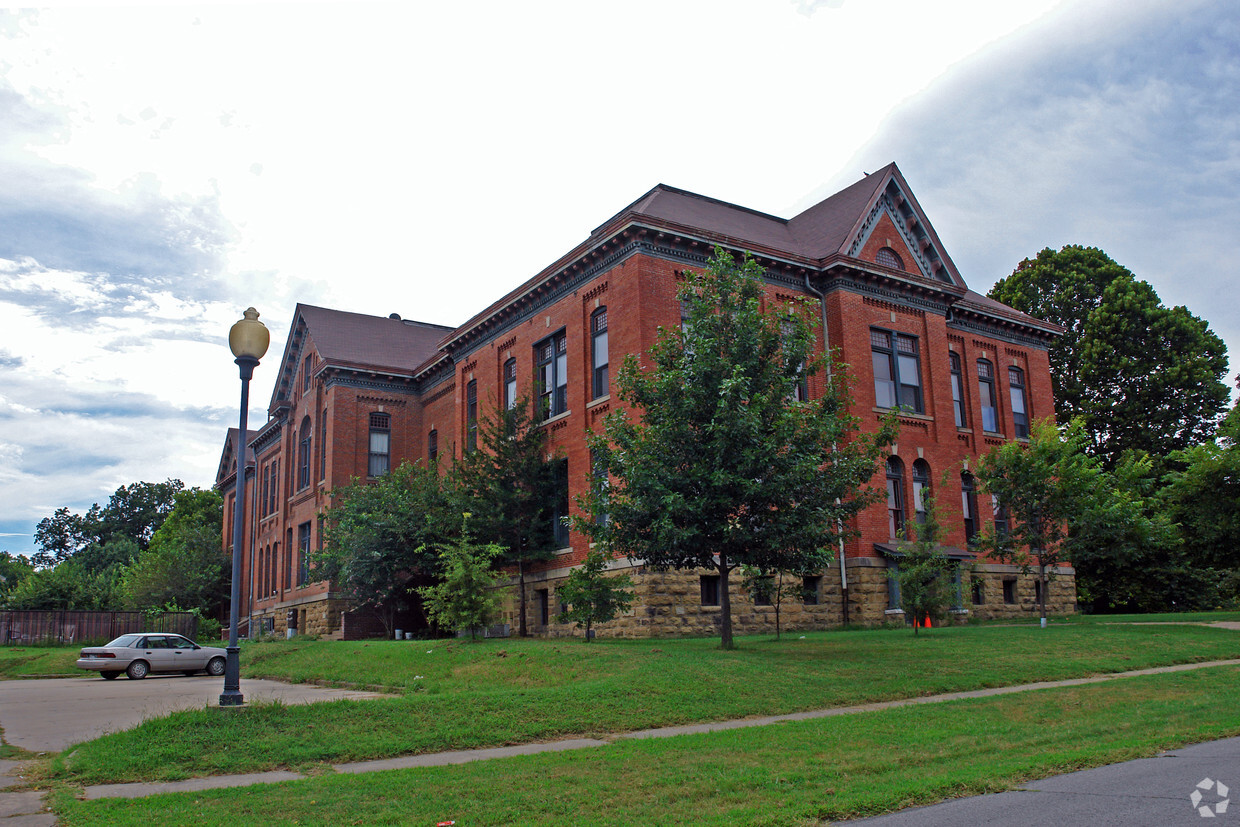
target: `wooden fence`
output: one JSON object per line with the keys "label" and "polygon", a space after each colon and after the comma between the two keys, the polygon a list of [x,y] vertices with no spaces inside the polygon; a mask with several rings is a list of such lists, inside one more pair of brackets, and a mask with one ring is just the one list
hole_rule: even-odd
{"label": "wooden fence", "polygon": [[123,634],[141,632],[172,632],[194,639],[197,633],[198,619],[196,615],[186,612],[168,612],[150,616],[138,611],[13,610],[0,612],[0,645],[88,645],[105,643]]}

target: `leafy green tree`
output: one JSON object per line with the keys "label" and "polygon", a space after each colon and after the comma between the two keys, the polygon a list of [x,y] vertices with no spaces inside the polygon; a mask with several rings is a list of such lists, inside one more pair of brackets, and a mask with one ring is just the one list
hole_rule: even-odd
{"label": "leafy green tree", "polygon": [[[33,557],[35,564],[41,568],[53,566],[93,546],[98,547],[97,552],[117,540],[130,540],[142,551],[148,547],[151,538],[173,508],[175,495],[184,488],[180,480],[170,479],[161,483],[139,482],[121,486],[113,493],[105,507],[95,503],[83,514],[76,514],[63,507],[37,524],[33,540],[41,548]],[[99,571],[119,562],[115,554],[98,554],[86,561],[91,571]]]}
{"label": "leafy green tree", "polygon": [[526,616],[527,610],[526,572],[531,563],[550,559],[556,548],[552,504],[555,500],[555,463],[548,457],[547,432],[534,417],[535,408],[529,397],[522,396],[511,408],[496,406],[482,416],[479,425],[479,448],[466,454],[458,463],[477,537],[504,547],[503,564],[517,567],[518,587],[518,634],[523,637],[528,635]]}
{"label": "leafy green tree", "polygon": [[125,571],[122,578],[123,599],[127,608],[144,609],[174,605],[186,611],[195,610],[205,616],[213,615],[225,601],[229,558],[220,548],[223,502],[219,493],[194,487],[176,493],[173,510],[152,537],[149,546]]}
{"label": "leafy green tree", "polygon": [[50,568],[39,569],[22,579],[7,597],[7,607],[11,609],[44,610],[113,610],[119,603],[119,568],[114,568],[95,573],[86,571],[79,563],[71,559]]}
{"label": "leafy green tree", "polygon": [[820,570],[831,560],[830,548],[850,519],[875,498],[876,492],[861,488],[874,474],[881,447],[891,443],[896,429],[890,419],[874,434],[857,434],[857,420],[847,414],[848,392],[839,372],[827,378],[825,396],[808,402],[797,401],[799,386],[822,371],[827,360],[813,357],[816,316],[807,304],[796,303],[764,312],[762,270],[749,256],[738,261],[718,247],[704,272],[689,276],[679,294],[688,314],[681,329],[661,330],[645,368],[633,354],[626,358],[616,381],[619,399],[628,404],[607,417],[604,434],[591,440],[592,449],[614,478],[590,512],[609,515],[606,521],[580,523],[592,538],[656,570],[707,568],[719,573],[722,648],[734,648],[728,576],[740,564],[771,571]]}
{"label": "leafy green tree", "polygon": [[438,627],[444,630],[469,629],[472,638],[476,638],[477,631],[489,624],[497,612],[499,601],[498,589],[505,576],[494,571],[492,566],[503,553],[503,548],[495,543],[479,544],[473,541],[468,524],[470,516],[467,512],[462,519],[462,527],[458,538],[437,549],[441,568],[440,579],[436,584],[418,588],[417,592],[423,599],[427,614]]}
{"label": "leafy green tree", "polygon": [[20,583],[34,571],[34,566],[31,560],[23,556],[0,550],[0,608],[5,608],[8,596]]}
{"label": "leafy green tree", "polygon": [[323,513],[324,548],[312,556],[312,563],[324,578],[332,581],[360,607],[375,611],[391,634],[397,614],[410,608],[410,586],[431,579],[440,567],[435,550],[458,536],[462,497],[454,470],[405,462],[388,474],[373,481],[353,480],[348,486],[332,491],[332,506]]}
{"label": "leafy green tree", "polygon": [[1166,486],[1161,493],[1168,518],[1179,526],[1187,548],[1191,549],[1194,560],[1199,566],[1223,569],[1240,569],[1240,444],[1227,440],[1208,442],[1192,447],[1173,456],[1174,469],[1165,478]]}
{"label": "leafy green tree", "polygon": [[959,603],[958,584],[955,576],[958,563],[949,558],[935,539],[940,529],[937,508],[937,499],[928,489],[923,492],[924,522],[917,526],[911,540],[905,535],[898,544],[901,556],[896,563],[896,570],[893,576],[898,586],[900,607],[911,618],[915,636],[928,617],[938,620],[946,616],[948,611]]}
{"label": "leafy green tree", "polygon": [[559,598],[569,607],[558,615],[559,622],[573,622],[577,627],[585,630],[587,642],[592,638],[591,631],[594,624],[610,621],[630,607],[633,600],[631,578],[626,574],[608,576],[605,572],[610,556],[598,547],[591,549],[582,565],[574,569],[558,588]]}
{"label": "leafy green tree", "polygon": [[1056,252],[1045,248],[1035,258],[1022,261],[1011,275],[997,282],[988,295],[1024,312],[1066,327],[1066,333],[1051,346],[1049,355],[1057,418],[1061,423],[1079,417],[1088,436],[1087,449],[1114,469],[1125,451],[1145,452],[1157,458],[1200,442],[1212,433],[1229,396],[1223,380],[1227,370],[1226,346],[1204,321],[1181,307],[1165,308],[1152,288],[1098,249],[1071,245]]}

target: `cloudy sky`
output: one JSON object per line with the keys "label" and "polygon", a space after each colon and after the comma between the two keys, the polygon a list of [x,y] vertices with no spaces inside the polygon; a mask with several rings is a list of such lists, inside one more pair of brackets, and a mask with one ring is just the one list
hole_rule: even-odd
{"label": "cloudy sky", "polygon": [[256,372],[251,423],[260,423],[296,301],[455,325],[577,244],[595,227],[659,181],[785,217],[895,159],[971,287],[983,292],[1027,255],[1071,243],[1099,246],[1154,285],[1166,304],[1186,304],[1240,353],[1240,317],[1233,288],[1240,237],[1240,3],[1153,0],[636,0],[619,4],[530,2],[429,3],[68,5],[0,13],[0,548],[28,553],[34,524],[61,505],[81,510],[127,482],[172,478],[210,486],[228,425],[236,423],[237,375],[225,342],[228,328],[246,306],[256,305],[274,335],[270,354]]}

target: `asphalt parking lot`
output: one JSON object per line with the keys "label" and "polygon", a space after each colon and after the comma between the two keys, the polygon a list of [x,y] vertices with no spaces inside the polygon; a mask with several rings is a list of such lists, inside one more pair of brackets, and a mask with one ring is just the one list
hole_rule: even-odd
{"label": "asphalt parking lot", "polygon": [[[175,675],[154,677],[136,681],[125,679],[106,681],[100,678],[70,678],[0,681],[0,723],[6,743],[35,752],[62,751],[70,745],[113,732],[132,728],[148,718],[161,716],[177,710],[216,706],[224,685],[221,677]],[[385,697],[378,693],[287,684],[273,681],[242,679],[241,690],[247,703],[277,700],[285,704],[299,704],[333,700]]]}

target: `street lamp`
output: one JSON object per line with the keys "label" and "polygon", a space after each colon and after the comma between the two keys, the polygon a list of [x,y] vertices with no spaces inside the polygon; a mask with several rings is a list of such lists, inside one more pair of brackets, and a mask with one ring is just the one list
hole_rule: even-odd
{"label": "street lamp", "polygon": [[233,325],[229,333],[229,345],[240,371],[241,387],[240,417],[236,451],[237,467],[233,534],[229,637],[224,678],[224,690],[219,699],[220,707],[244,705],[244,697],[240,690],[239,675],[238,619],[240,599],[241,551],[244,541],[245,464],[249,384],[254,369],[267,351],[270,340],[269,330],[258,320],[259,312],[251,307],[244,311],[244,318]]}

